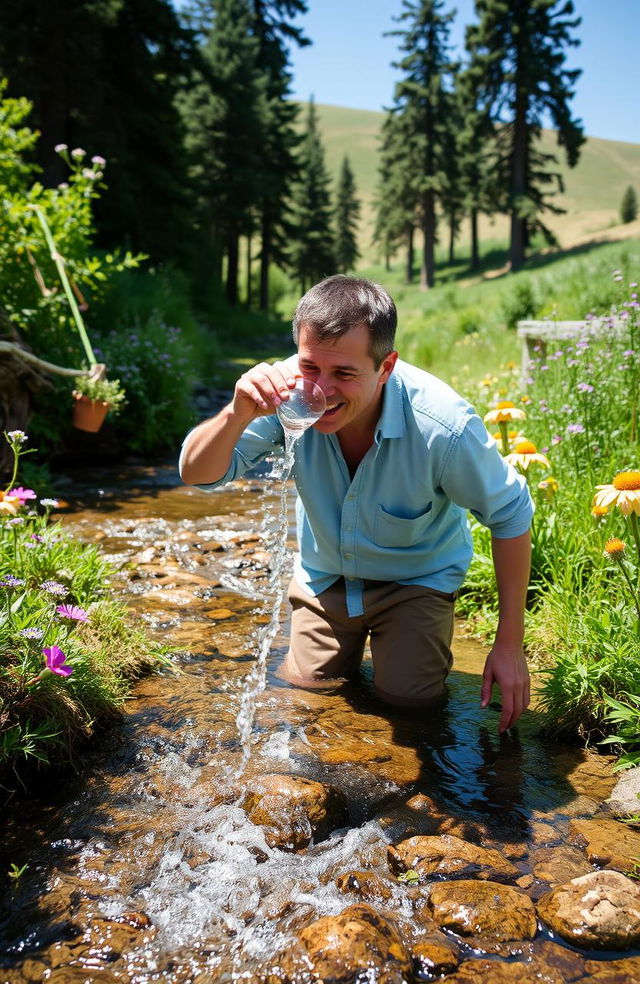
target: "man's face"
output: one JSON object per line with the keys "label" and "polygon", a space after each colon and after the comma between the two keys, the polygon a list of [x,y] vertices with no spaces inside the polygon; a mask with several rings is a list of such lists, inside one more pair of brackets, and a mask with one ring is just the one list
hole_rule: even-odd
{"label": "man's face", "polygon": [[314,331],[303,324],[299,328],[298,343],[298,360],[301,374],[318,384],[325,393],[327,404],[327,410],[315,425],[315,429],[327,434],[335,433],[346,427],[355,434],[375,425],[380,413],[382,387],[391,374],[397,358],[397,352],[390,353],[377,370],[369,351],[369,330],[365,324],[356,325],[334,340],[319,341]]}

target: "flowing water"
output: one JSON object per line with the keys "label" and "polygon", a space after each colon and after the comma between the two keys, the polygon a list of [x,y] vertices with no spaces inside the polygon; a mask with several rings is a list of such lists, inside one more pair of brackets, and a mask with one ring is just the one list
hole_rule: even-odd
{"label": "flowing water", "polygon": [[[321,915],[338,913],[354,901],[339,890],[335,878],[356,868],[377,871],[388,879],[388,898],[378,906],[409,927],[413,914],[406,887],[388,876],[386,846],[416,833],[448,831],[499,850],[520,869],[524,885],[536,885],[535,865],[549,849],[565,850],[570,818],[591,816],[613,787],[608,760],[538,738],[539,715],[528,711],[516,734],[497,737],[498,710],[479,708],[480,675],[485,653],[479,645],[458,634],[448,702],[440,712],[424,715],[390,710],[376,701],[366,660],[360,685],[306,692],[282,682],[275,671],[286,650],[287,614],[279,625],[285,555],[273,555],[268,539],[275,525],[284,532],[292,521],[292,497],[284,501],[276,483],[252,478],[208,494],[180,485],[173,468],[129,467],[118,475],[94,473],[91,489],[69,484],[66,528],[87,542],[98,542],[121,570],[112,587],[156,638],[183,650],[177,673],[166,671],[140,681],[119,725],[102,735],[77,774],[42,782],[30,798],[17,793],[4,809],[0,864],[29,865],[17,886],[3,896],[0,909],[0,982],[219,982],[256,980],[257,969],[294,944],[295,931]],[[296,853],[271,846],[264,828],[248,821],[240,793],[269,773],[285,773],[331,783],[346,794],[348,821],[327,839]],[[589,979],[581,963],[566,980]],[[527,953],[548,945],[549,935],[542,933]],[[463,959],[475,952],[462,946]]]}

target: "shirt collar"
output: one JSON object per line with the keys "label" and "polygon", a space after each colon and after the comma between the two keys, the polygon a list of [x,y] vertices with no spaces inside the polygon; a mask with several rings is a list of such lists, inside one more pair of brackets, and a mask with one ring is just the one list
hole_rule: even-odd
{"label": "shirt collar", "polygon": [[402,385],[400,377],[393,371],[383,388],[383,404],[375,435],[375,440],[378,445],[383,438],[399,438],[404,436],[406,429],[403,408]]}

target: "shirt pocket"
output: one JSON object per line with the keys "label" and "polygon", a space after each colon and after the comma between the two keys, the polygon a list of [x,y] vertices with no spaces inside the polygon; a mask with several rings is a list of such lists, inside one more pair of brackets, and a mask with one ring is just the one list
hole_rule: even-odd
{"label": "shirt pocket", "polygon": [[374,529],[374,538],[376,543],[385,547],[407,547],[415,545],[425,538],[431,518],[432,503],[429,503],[426,510],[414,518],[405,518],[396,516],[388,512],[379,504],[377,506]]}

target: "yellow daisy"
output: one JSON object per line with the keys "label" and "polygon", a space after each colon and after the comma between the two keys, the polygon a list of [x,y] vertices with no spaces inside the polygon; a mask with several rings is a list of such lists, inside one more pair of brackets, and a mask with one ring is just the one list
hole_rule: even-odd
{"label": "yellow daisy", "polygon": [[524,410],[517,408],[513,402],[509,401],[498,401],[494,409],[489,411],[484,417],[485,423],[495,424],[506,421],[526,419],[526,414]]}
{"label": "yellow daisy", "polygon": [[609,539],[606,543],[604,549],[604,556],[609,558],[618,559],[624,554],[625,548],[624,542],[619,539],[614,537]]}
{"label": "yellow daisy", "polygon": [[609,511],[607,507],[599,505],[594,505],[591,510],[591,514],[595,519],[599,519],[607,515]]}
{"label": "yellow daisy", "polygon": [[615,476],[611,484],[596,486],[596,492],[592,505],[592,512],[595,507],[603,507],[607,510],[617,505],[623,515],[628,516],[633,513],[640,515],[640,471],[621,472]]}
{"label": "yellow daisy", "polygon": [[515,447],[513,452],[505,456],[505,460],[514,466],[517,466],[525,470],[534,462],[541,464],[545,467],[550,468],[550,464],[546,456],[537,451],[536,445],[529,441],[521,441]]}
{"label": "yellow daisy", "polygon": [[0,512],[5,512],[14,515],[16,514],[19,507],[20,501],[18,497],[13,496],[9,496],[4,492],[0,490]]}

